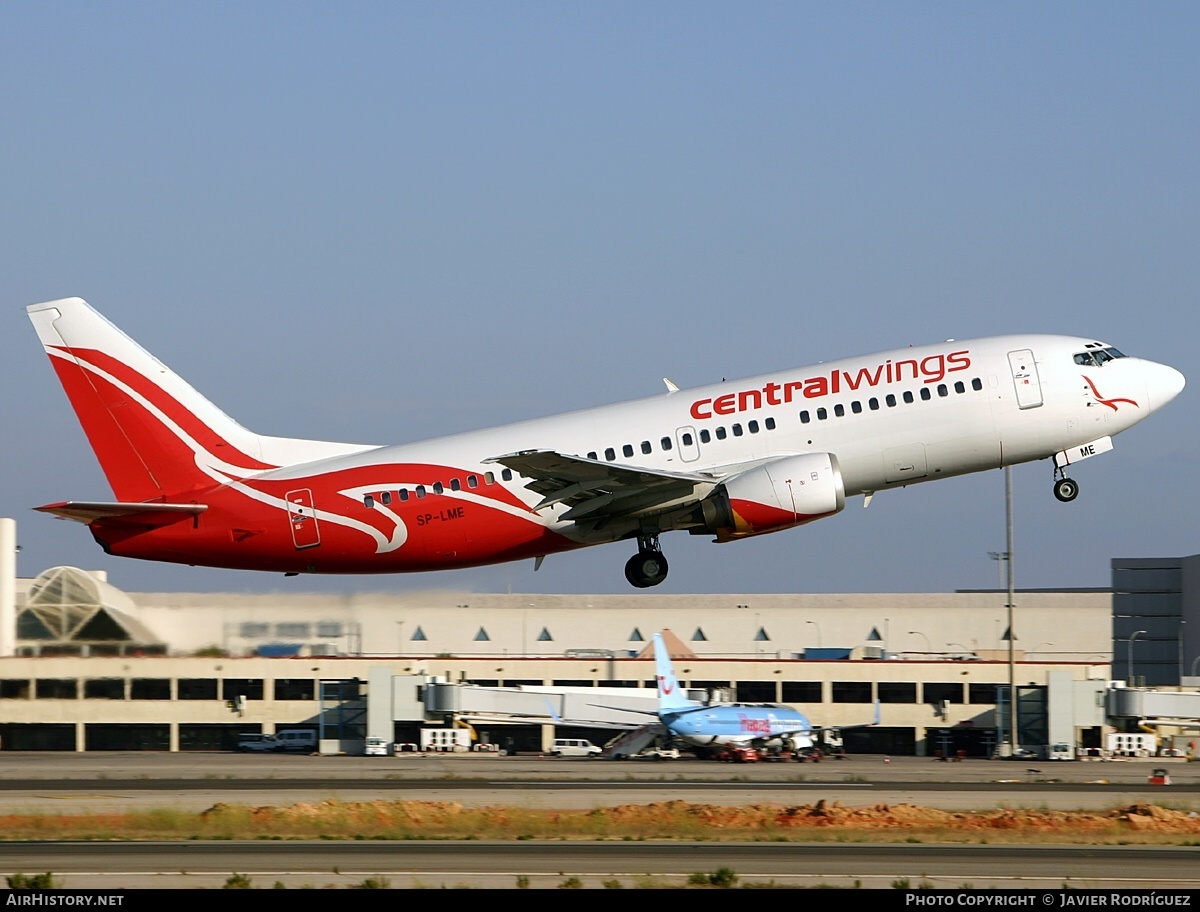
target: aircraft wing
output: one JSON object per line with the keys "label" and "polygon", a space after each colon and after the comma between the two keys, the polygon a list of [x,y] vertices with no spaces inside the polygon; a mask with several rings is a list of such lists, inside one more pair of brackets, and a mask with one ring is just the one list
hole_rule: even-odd
{"label": "aircraft wing", "polygon": [[560,503],[570,508],[560,518],[565,521],[591,522],[649,514],[668,508],[694,502],[709,493],[720,480],[719,476],[706,473],[691,473],[654,470],[562,454],[549,450],[530,450],[489,458],[485,462],[500,464],[532,480],[524,486],[543,497],[534,508],[535,512]]}

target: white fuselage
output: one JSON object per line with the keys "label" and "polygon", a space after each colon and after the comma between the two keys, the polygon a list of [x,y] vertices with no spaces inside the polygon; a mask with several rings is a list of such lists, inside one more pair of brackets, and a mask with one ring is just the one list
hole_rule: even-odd
{"label": "white fuselage", "polygon": [[[1091,367],[1076,365],[1073,355],[1104,344],[1074,336],[1028,335],[944,343],[853,358],[417,443],[384,447],[329,460],[329,467],[439,464],[479,473],[496,468],[483,461],[502,453],[543,449],[593,458],[629,467],[724,475],[789,454],[829,451],[839,461],[847,495],[855,495],[1039,459],[1123,431],[1172,399],[1183,385],[1175,369],[1129,356]],[[556,506],[536,513],[550,530],[573,538],[572,524],[557,521],[566,507]],[[518,476],[505,483],[516,496],[532,506],[539,501]],[[313,464],[279,470],[279,476],[310,474]]]}

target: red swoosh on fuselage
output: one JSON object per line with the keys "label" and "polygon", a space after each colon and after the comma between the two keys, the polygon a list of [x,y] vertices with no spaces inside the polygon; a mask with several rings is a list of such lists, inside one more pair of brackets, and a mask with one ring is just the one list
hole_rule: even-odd
{"label": "red swoosh on fuselage", "polygon": [[1091,389],[1094,398],[1098,403],[1109,407],[1116,411],[1118,410],[1116,403],[1128,403],[1135,407],[1140,408],[1139,404],[1134,400],[1127,398],[1119,398],[1107,399],[1102,397],[1092,379],[1083,374],[1082,376]]}

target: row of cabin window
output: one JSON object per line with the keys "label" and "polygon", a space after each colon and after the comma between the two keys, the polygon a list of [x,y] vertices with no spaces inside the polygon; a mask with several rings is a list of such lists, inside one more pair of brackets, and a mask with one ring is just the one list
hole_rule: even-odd
{"label": "row of cabin window", "polygon": [[[435,494],[442,494],[446,487],[439,481],[434,483],[427,489],[425,485],[416,485],[412,492],[404,488],[398,489],[395,493],[396,499],[400,502],[407,502],[412,495],[418,498],[424,498],[430,490]],[[383,491],[378,494],[378,502],[383,505],[391,505],[393,498],[393,491]],[[466,477],[466,486],[471,489],[477,488],[481,482],[479,476],[473,474]],[[376,503],[376,495],[368,494],[364,496],[364,506],[369,509],[373,509]],[[496,483],[494,473],[488,472],[483,475],[482,481],[486,486]],[[463,486],[457,477],[451,479],[449,486],[451,491],[461,491]],[[505,467],[500,474],[503,481],[511,481],[513,472]]]}
{"label": "row of cabin window", "polygon": [[[711,443],[714,433],[717,440],[725,440],[731,430],[733,437],[741,437],[745,433],[758,434],[761,428],[757,419],[748,420],[745,428],[739,423],[734,423],[728,431],[724,426],[718,426],[712,433],[707,428],[699,431],[699,442],[706,444]],[[660,447],[663,452],[672,451],[674,444],[672,437],[666,435],[660,439]],[[680,439],[681,446],[688,447],[695,445],[695,438],[691,432],[683,432]],[[621,451],[625,458],[632,458],[636,452],[632,444],[624,444]],[[642,441],[640,445],[641,453],[647,455],[653,453],[653,444],[649,441]],[[615,448],[609,447],[604,452],[604,460],[613,462],[617,458]],[[762,424],[762,428],[773,431],[776,427],[775,418],[767,417]],[[588,459],[599,460],[596,450],[587,454]]]}
{"label": "row of cabin window", "polygon": [[[919,396],[922,401],[930,401],[933,396],[931,388],[926,386],[919,389]],[[860,414],[863,410],[863,403],[857,400],[850,402],[850,409],[853,414]],[[895,407],[899,401],[895,394],[889,394],[883,399],[887,407]],[[936,388],[938,397],[949,397],[949,387],[945,384],[939,384]],[[901,396],[902,401],[907,404],[913,403],[916,397],[912,391],[904,391]],[[872,410],[880,410],[880,400],[873,397],[867,401],[867,409]],[[833,406],[833,416],[844,417],[846,407],[840,403]],[[812,417],[809,411],[805,410],[798,413],[802,424],[811,423]],[[817,420],[825,420],[830,416],[824,407],[816,409],[815,416]],[[955,392],[960,394],[966,392],[967,385],[962,381],[956,381],[953,386]],[[972,390],[981,391],[983,387],[981,379],[976,378],[969,382]]]}

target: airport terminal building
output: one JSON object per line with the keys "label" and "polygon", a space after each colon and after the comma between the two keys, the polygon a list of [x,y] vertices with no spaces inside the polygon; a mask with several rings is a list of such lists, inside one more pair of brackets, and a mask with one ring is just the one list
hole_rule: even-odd
{"label": "airport terminal building", "polygon": [[1113,714],[1113,691],[1128,705],[1139,684],[1168,689],[1163,698],[1193,700],[1200,643],[1187,640],[1188,631],[1200,631],[1200,557],[1113,561],[1112,589],[1016,591],[1010,633],[1007,592],[730,595],[522,595],[449,591],[349,594],[127,593],[97,574],[60,566],[15,583],[12,648],[0,661],[0,750],[230,750],[242,734],[308,727],[331,749],[358,750],[367,736],[399,744],[419,743],[422,730],[469,725],[476,741],[515,750],[543,750],[554,737],[588,737],[599,745],[630,726],[598,706],[654,706],[654,666],[646,648],[654,631],[670,630],[681,684],[713,700],[790,703],[821,727],[860,726],[844,732],[847,750],[902,754],[988,756],[1007,740],[1009,675],[1016,685],[1018,745],[1101,748],[1105,736],[1158,715],[1180,717],[1163,736],[1188,735],[1187,720],[1200,714],[1190,702],[1157,710],[1138,700],[1126,710],[1140,721]]}

